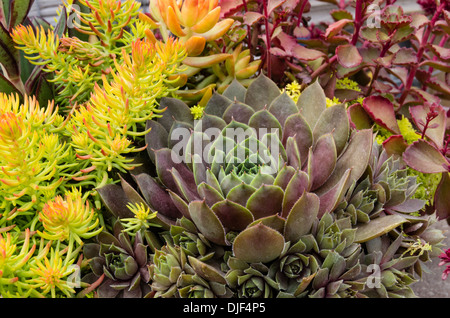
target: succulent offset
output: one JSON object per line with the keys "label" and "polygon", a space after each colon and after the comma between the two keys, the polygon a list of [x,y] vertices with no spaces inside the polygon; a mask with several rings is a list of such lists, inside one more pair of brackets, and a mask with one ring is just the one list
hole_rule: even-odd
{"label": "succulent offset", "polygon": [[[326,97],[317,82],[304,90],[296,103],[264,75],[260,75],[247,89],[235,80],[222,94],[214,93],[206,106],[201,120],[194,121],[187,105],[175,98],[162,98],[160,108],[167,108],[162,117],[146,123],[150,131],[146,136],[149,156],[155,167],[154,173],[137,173],[132,176],[137,189],[122,177],[121,185],[107,185],[97,190],[106,205],[117,218],[130,217],[125,204],[144,204],[157,213],[155,220],[159,227],[149,228],[152,235],[148,240],[157,261],[151,279],[161,280],[160,276],[165,275],[172,282],[163,293],[159,284],[153,285],[158,296],[184,297],[185,275],[197,275],[205,282],[202,288],[209,288],[207,283],[223,284],[237,297],[364,297],[371,291],[365,283],[370,274],[363,270],[367,244],[381,238],[389,241],[401,236],[403,245],[394,254],[411,245],[428,229],[429,216],[419,216],[425,201],[412,198],[416,187],[415,178],[407,177],[398,161],[379,148],[370,129],[358,131],[351,129],[344,104],[326,108]],[[162,269],[160,258],[177,260],[179,268],[176,274]],[[420,264],[417,257],[406,269],[420,273]],[[222,297],[229,294],[199,293],[203,295]]]}

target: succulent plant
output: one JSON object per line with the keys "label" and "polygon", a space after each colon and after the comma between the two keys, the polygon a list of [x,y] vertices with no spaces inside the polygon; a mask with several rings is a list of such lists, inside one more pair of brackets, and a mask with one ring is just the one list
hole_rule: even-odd
{"label": "succulent plant", "polygon": [[[126,204],[144,204],[157,213],[156,219],[162,228],[151,230],[154,249],[179,249],[177,253],[190,256],[173,256],[181,267],[195,259],[218,277],[225,277],[229,287],[238,297],[300,297],[363,297],[365,279],[359,260],[365,243],[401,227],[410,230],[411,235],[426,230],[427,216],[413,216],[410,212],[418,212],[423,206],[423,201],[411,199],[415,189],[415,179],[404,175],[398,162],[377,148],[372,130],[351,130],[345,105],[326,106],[326,97],[317,82],[304,90],[296,103],[264,75],[260,75],[247,89],[234,80],[223,94],[214,93],[206,105],[202,119],[194,122],[188,106],[175,98],[162,98],[160,107],[167,109],[159,119],[146,122],[150,131],[146,136],[149,156],[155,167],[154,173],[137,173],[127,181],[122,177],[122,185],[108,185],[97,189],[106,206],[119,218],[127,217]],[[171,276],[170,283],[160,296],[177,296],[177,279]],[[293,270],[297,271],[301,264],[305,269],[296,277]]]}
{"label": "succulent plant", "polygon": [[[170,34],[176,36],[186,47],[188,56],[182,63],[187,67],[181,73],[187,77],[187,85],[181,89],[177,91],[177,95],[189,104],[195,103],[202,99],[208,89],[216,88],[219,92],[223,92],[228,85],[236,78],[243,84],[248,86],[251,77],[258,71],[261,61],[259,60],[251,61],[250,51],[242,49],[242,42],[245,38],[246,34],[245,30],[238,25],[234,25],[234,20],[230,18],[221,18],[221,7],[217,0],[187,0],[179,2],[168,0],[150,0],[150,15],[140,14],[140,19],[150,27],[146,32],[150,38],[161,37],[166,42]],[[154,35],[151,29],[155,31]]]}
{"label": "succulent plant", "polygon": [[[99,277],[104,274],[105,278],[97,290],[99,298],[140,298],[144,297],[150,292],[149,281],[150,277],[148,268],[149,262],[147,247],[144,243],[140,232],[138,231],[132,240],[128,234],[124,231],[124,228],[120,222],[116,220],[113,225],[112,234],[105,231],[101,233],[97,236],[98,243],[89,243],[84,245],[83,252],[87,258],[93,274]],[[87,282],[91,277],[84,277]]]}

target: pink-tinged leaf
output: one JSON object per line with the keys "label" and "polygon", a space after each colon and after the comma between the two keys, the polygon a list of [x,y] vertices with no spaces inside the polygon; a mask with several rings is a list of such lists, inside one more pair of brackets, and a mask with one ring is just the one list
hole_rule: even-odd
{"label": "pink-tinged leaf", "polygon": [[417,54],[413,49],[409,48],[400,48],[395,54],[392,62],[393,64],[404,65],[409,65],[417,62]]}
{"label": "pink-tinged leaf", "polygon": [[337,153],[334,139],[332,133],[327,134],[323,135],[318,139],[312,152],[310,157],[309,166],[311,173],[310,179],[312,183],[311,190],[314,190],[324,184],[333,171],[335,167],[337,158]]}
{"label": "pink-tinged leaf", "polygon": [[450,174],[446,172],[442,174],[441,180],[436,190],[434,200],[438,218],[441,219],[446,219],[450,217],[450,202],[449,198],[450,192]]}
{"label": "pink-tinged leaf", "polygon": [[221,19],[224,18],[228,17],[232,15],[244,7],[244,2],[241,0],[220,0],[221,14]]}
{"label": "pink-tinged leaf", "polygon": [[319,207],[320,201],[317,195],[313,193],[304,192],[300,199],[295,203],[290,212],[287,218],[284,230],[284,236],[287,241],[296,242],[300,239],[300,237],[309,233],[313,224],[317,217],[319,211]]}
{"label": "pink-tinged leaf", "polygon": [[413,13],[411,15],[412,20],[410,25],[415,28],[418,29],[425,25],[429,22],[429,19],[424,14],[417,12]]}
{"label": "pink-tinged leaf", "polygon": [[398,211],[396,212],[412,213],[416,212],[422,209],[425,205],[426,201],[418,199],[409,199],[404,202],[398,205],[389,207],[389,210]]}
{"label": "pink-tinged leaf", "polygon": [[287,1],[285,0],[269,0],[268,2],[267,9],[267,13],[269,17],[272,12],[274,10],[280,6]]}
{"label": "pink-tinged leaf", "polygon": [[330,13],[334,20],[337,21],[344,19],[352,20],[353,18],[352,14],[348,11],[343,9],[339,10],[334,10],[330,11]]}
{"label": "pink-tinged leaf", "polygon": [[249,11],[251,12],[246,12],[243,19],[244,24],[252,26],[254,24],[259,21],[259,20],[264,18],[265,17],[261,14],[257,12],[255,12]]}
{"label": "pink-tinged leaf", "polygon": [[276,37],[280,42],[281,47],[285,50],[285,53],[298,59],[304,61],[310,61],[315,60],[326,55],[323,53],[317,50],[307,48],[297,43],[295,38],[289,35],[284,32],[280,32]]}
{"label": "pink-tinged leaf", "polygon": [[408,147],[403,154],[403,159],[407,165],[416,170],[423,173],[438,173],[447,171],[447,167],[449,163],[446,158],[442,155],[440,151],[434,147],[431,143],[422,139],[419,139]]}
{"label": "pink-tinged leaf", "polygon": [[325,33],[325,37],[328,38],[332,37],[340,32],[347,24],[352,23],[353,23],[353,21],[349,19],[343,19],[333,23],[327,28]]}
{"label": "pink-tinged leaf", "polygon": [[439,61],[430,60],[426,60],[421,63],[420,62],[420,66],[429,66],[434,68],[435,69],[448,73],[450,73],[450,64],[445,62]]}
{"label": "pink-tinged leaf", "polygon": [[[443,144],[443,141],[446,128],[446,113],[441,105],[437,105],[435,109],[438,113],[437,117],[430,121],[429,126],[425,132],[425,135],[439,148],[441,148]],[[422,132],[425,124],[427,115],[430,111],[430,106],[427,104],[423,105],[419,105],[410,107],[409,110],[415,125]]]}
{"label": "pink-tinged leaf", "polygon": [[338,61],[343,67],[349,68],[356,67],[361,64],[362,60],[362,58],[358,50],[355,45],[349,44],[344,44],[346,45],[341,45],[336,48],[336,52]]}
{"label": "pink-tinged leaf", "polygon": [[366,111],[373,120],[381,126],[387,129],[395,134],[401,134],[395,115],[393,104],[387,99],[381,96],[371,96],[364,99],[363,106]]}
{"label": "pink-tinged leaf", "polygon": [[397,155],[401,156],[408,146],[407,142],[404,139],[402,135],[395,135],[391,136],[383,142],[383,146],[386,151],[389,155]]}
{"label": "pink-tinged leaf", "polygon": [[283,251],[285,242],[283,235],[277,231],[261,223],[256,224],[256,225],[249,227],[237,235],[233,243],[233,254],[240,260],[249,263],[267,263],[279,257]]}
{"label": "pink-tinged leaf", "polygon": [[350,123],[354,129],[355,128],[359,130],[364,129],[369,129],[372,127],[373,123],[372,119],[369,116],[364,109],[360,104],[354,104],[348,107],[348,111],[350,122]]}
{"label": "pink-tinged leaf", "polygon": [[441,47],[437,45],[430,44],[428,47],[433,51],[433,53],[437,55],[441,60],[445,60],[446,61],[450,60],[450,48],[447,48]]}
{"label": "pink-tinged leaf", "polygon": [[331,189],[324,193],[319,195],[320,202],[318,216],[320,218],[326,213],[333,211],[339,203],[340,203],[348,188],[351,184],[350,179],[351,169],[347,169],[341,178]]}
{"label": "pink-tinged leaf", "polygon": [[222,224],[218,218],[210,208],[206,205],[205,201],[192,201],[189,205],[189,210],[192,220],[201,233],[210,241],[219,245],[229,245],[225,237],[225,231]]}

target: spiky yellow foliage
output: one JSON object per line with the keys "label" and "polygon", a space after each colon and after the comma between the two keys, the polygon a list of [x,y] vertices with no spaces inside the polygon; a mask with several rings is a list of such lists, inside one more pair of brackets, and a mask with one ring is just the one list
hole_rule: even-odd
{"label": "spiky yellow foliage", "polygon": [[43,233],[38,231],[41,236],[50,240],[59,240],[63,241],[71,238],[81,245],[83,239],[91,238],[101,232],[102,228],[98,228],[99,220],[96,215],[93,208],[90,207],[89,202],[82,199],[80,191],[73,195],[67,194],[65,197],[59,196],[45,204],[42,210],[39,214],[39,219],[42,223],[45,230]]}
{"label": "spiky yellow foliage", "polygon": [[146,40],[138,40],[132,44],[132,50],[130,55],[125,54],[122,65],[116,59],[115,64],[117,72],[112,74],[113,81],[109,83],[106,77],[103,78],[103,87],[96,85],[92,96],[88,102],[74,111],[66,127],[77,156],[82,163],[81,171],[75,178],[85,184],[92,184],[97,187],[103,185],[109,181],[108,173],[114,169],[124,172],[131,169],[135,166],[127,154],[144,150],[146,146],[136,147],[136,140],[146,134],[145,125],[146,121],[158,116],[163,111],[156,108],[159,99],[170,94],[174,90],[169,85],[179,79],[171,77],[180,71],[179,65],[185,56],[185,48],[176,40],[170,39],[165,43]]}
{"label": "spiky yellow foliage", "polygon": [[0,208],[4,211],[3,220],[13,218],[22,212],[39,208],[43,202],[47,200],[48,196],[54,196],[58,188],[66,177],[64,170],[70,166],[68,158],[71,153],[67,145],[59,139],[59,135],[54,132],[63,119],[57,113],[57,109],[52,102],[45,108],[41,108],[34,97],[25,97],[23,104],[17,96],[0,94],[0,197]]}

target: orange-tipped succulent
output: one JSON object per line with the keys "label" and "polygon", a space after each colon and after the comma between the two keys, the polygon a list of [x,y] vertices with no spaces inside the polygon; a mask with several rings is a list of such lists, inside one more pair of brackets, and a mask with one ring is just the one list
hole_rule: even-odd
{"label": "orange-tipped succulent", "polygon": [[158,99],[170,95],[177,89],[182,76],[176,75],[181,71],[180,64],[186,55],[184,46],[177,40],[170,39],[165,43],[146,39],[136,41],[131,44],[131,54],[123,54],[123,61],[114,60],[114,64],[117,72],[112,73],[112,82],[104,76],[102,86],[96,84],[91,97],[88,102],[74,110],[66,126],[66,132],[76,153],[77,159],[81,166],[75,178],[82,185],[97,187],[105,184],[111,181],[109,173],[115,170],[125,172],[134,168],[133,158],[128,155],[145,149],[145,145],[139,142],[147,132],[145,127],[146,121],[159,116],[164,110],[157,107]]}
{"label": "orange-tipped succulent", "polygon": [[[188,77],[187,88],[177,91],[178,96],[190,104],[195,104],[204,97],[208,90],[215,88],[222,93],[235,77],[245,86],[249,86],[250,78],[258,71],[260,61],[250,62],[250,56],[240,59],[241,48],[236,47],[246,37],[235,33],[234,20],[229,18],[220,19],[221,9],[218,0],[185,0],[181,1],[171,0],[150,0],[150,16],[140,13],[139,17],[149,28],[146,32],[147,38],[156,38],[151,29],[156,29],[165,42],[171,36],[176,36],[185,45],[188,55],[182,63],[188,67],[182,73]],[[244,29],[240,28],[238,33]],[[232,37],[235,40],[229,41]]]}
{"label": "orange-tipped succulent", "polygon": [[0,207],[3,213],[0,224],[28,211],[35,211],[50,197],[54,196],[58,188],[62,184],[66,177],[64,173],[69,164],[70,150],[66,144],[60,140],[58,135],[55,131],[62,120],[52,102],[46,108],[40,107],[35,97],[25,97],[24,102],[20,100],[19,96],[0,94],[0,198]]}
{"label": "orange-tipped succulent", "polygon": [[39,214],[39,219],[42,223],[45,230],[44,232],[37,231],[41,236],[49,240],[75,240],[78,244],[82,245],[82,239],[88,239],[96,235],[102,231],[102,227],[98,227],[99,221],[93,208],[90,206],[88,201],[83,200],[79,191],[75,191],[73,195],[67,194],[65,197],[59,196],[45,204],[42,210]]}

